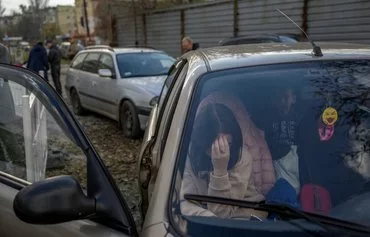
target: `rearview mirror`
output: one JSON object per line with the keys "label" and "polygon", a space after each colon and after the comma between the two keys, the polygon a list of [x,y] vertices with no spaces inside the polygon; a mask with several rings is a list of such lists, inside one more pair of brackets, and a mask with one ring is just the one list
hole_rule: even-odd
{"label": "rearview mirror", "polygon": [[96,212],[95,204],[95,199],[86,197],[78,181],[73,176],[59,176],[34,183],[22,189],[16,196],[13,203],[13,209],[18,218],[25,222],[32,224],[56,224],[76,220],[86,219],[94,216]]}
{"label": "rearview mirror", "polygon": [[112,71],[109,69],[100,69],[99,68],[98,73],[100,77],[111,78],[113,77]]}

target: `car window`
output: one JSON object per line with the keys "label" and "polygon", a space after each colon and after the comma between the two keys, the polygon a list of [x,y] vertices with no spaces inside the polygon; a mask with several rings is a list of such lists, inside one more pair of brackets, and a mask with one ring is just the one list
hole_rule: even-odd
{"label": "car window", "polygon": [[157,76],[166,75],[171,66],[175,61],[175,59],[163,53],[153,52],[142,52],[140,53],[133,53],[119,54],[115,57],[117,57],[117,62],[121,77],[125,78],[134,77],[138,77]]}
{"label": "car window", "polygon": [[297,43],[297,40],[287,36],[279,36],[281,42],[284,43]]}
{"label": "car window", "polygon": [[161,92],[158,105],[158,110],[161,114],[161,109],[164,103],[165,99],[166,97],[167,99],[167,94],[169,90],[169,89],[174,81],[174,78],[178,75],[185,63],[184,61],[179,61],[170,68],[169,71],[168,77],[166,79]]}
{"label": "car window", "polygon": [[42,93],[29,86],[18,83],[25,80],[22,73],[5,77],[0,71],[0,175],[4,173],[32,183],[50,177],[61,175],[72,175],[82,182],[83,187],[86,188],[86,158],[82,149],[76,143],[63,120],[53,107],[50,101],[47,101]]}
{"label": "car window", "polygon": [[168,68],[169,69],[172,65],[174,63],[174,59],[170,57],[167,58],[167,57],[160,59],[161,66],[164,68]]}
{"label": "car window", "polygon": [[187,117],[182,135],[181,146],[176,166],[180,174],[174,182],[173,195],[174,204],[170,208],[173,212],[174,220],[188,220],[192,216],[197,216],[196,224],[187,230],[202,231],[203,235],[212,235],[211,228],[203,231],[202,226],[217,225],[216,229],[242,227],[244,222],[235,219],[252,220],[262,220],[272,224],[295,218],[275,213],[228,205],[224,202],[199,202],[189,198],[189,194],[226,198],[256,202],[263,201],[291,206],[305,212],[370,226],[370,210],[367,204],[370,198],[370,60],[340,60],[336,61],[307,62],[240,68],[208,73],[200,78],[196,85]]}
{"label": "car window", "polygon": [[160,123],[159,132],[158,136],[162,139],[161,145],[160,156],[162,159],[162,153],[164,150],[165,145],[167,141],[169,129],[172,122],[172,120],[173,114],[177,104],[179,93],[178,87],[181,86],[179,83],[177,87],[175,87],[176,82],[180,80],[182,82],[183,82],[187,74],[188,70],[188,65],[186,62],[186,64],[180,67],[179,69],[179,73],[175,76],[174,80],[171,81],[172,83],[169,88],[169,93],[167,93],[165,102],[162,106],[160,112],[161,113],[159,118],[158,121]]}
{"label": "car window", "polygon": [[269,43],[278,42],[278,40],[276,40],[268,38],[244,38],[240,39],[234,39],[227,42],[222,45],[231,45],[248,44],[254,44],[265,43]]}
{"label": "car window", "polygon": [[232,40],[224,41],[226,42],[221,42],[221,45],[224,46],[233,45],[237,45],[238,44],[237,40],[233,39]]}
{"label": "car window", "polygon": [[244,39],[238,40],[238,44],[249,44],[266,43],[270,43],[277,42],[277,40],[275,40],[268,38],[259,38],[257,39]]}
{"label": "car window", "polygon": [[114,72],[114,64],[112,56],[108,54],[102,54],[99,61],[100,61],[99,69],[108,69],[112,71],[113,74]]}
{"label": "car window", "polygon": [[73,61],[71,65],[71,68],[76,69],[81,69],[84,60],[87,55],[88,54],[81,54],[77,56]]}
{"label": "car window", "polygon": [[93,73],[97,73],[99,65],[99,58],[101,54],[99,53],[89,53],[86,57],[83,63],[82,70],[88,72]]}

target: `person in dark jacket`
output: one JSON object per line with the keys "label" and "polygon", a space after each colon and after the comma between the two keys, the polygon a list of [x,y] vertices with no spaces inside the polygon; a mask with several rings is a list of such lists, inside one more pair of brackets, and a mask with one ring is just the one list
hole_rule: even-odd
{"label": "person in dark jacket", "polygon": [[184,53],[194,50],[195,50],[199,49],[199,45],[198,43],[194,43],[192,39],[189,37],[184,37],[182,40],[182,46]]}
{"label": "person in dark jacket", "polygon": [[62,88],[60,80],[61,64],[61,58],[62,54],[60,50],[56,45],[56,44],[51,41],[49,41],[47,42],[47,46],[49,49],[48,60],[50,64],[52,78],[56,89],[59,94],[62,95]]}
{"label": "person in dark jacket", "polygon": [[37,73],[38,73],[43,70],[45,80],[49,80],[47,78],[47,72],[49,68],[46,49],[41,41],[34,46],[30,52],[29,57],[27,64],[27,68],[32,70]]}
{"label": "person in dark jacket", "polygon": [[8,47],[0,43],[0,63],[11,64],[11,57]]}

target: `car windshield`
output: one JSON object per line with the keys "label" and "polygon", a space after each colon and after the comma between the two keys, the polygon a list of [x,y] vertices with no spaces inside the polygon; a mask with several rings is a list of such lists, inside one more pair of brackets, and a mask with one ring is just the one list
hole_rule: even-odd
{"label": "car windshield", "polygon": [[[313,213],[327,219],[342,220],[370,227],[370,61],[366,60],[340,61],[305,62],[233,69],[205,74],[199,80],[188,112],[179,154],[177,175],[173,195],[173,206],[174,220],[180,221],[195,217],[197,221],[189,223],[183,230],[189,234],[191,228],[201,228],[199,223],[205,223],[209,226],[220,226],[232,228],[247,228],[245,221],[255,220],[264,222],[269,226],[275,222],[283,223],[291,219],[277,213],[234,205],[230,205],[225,202],[210,201],[205,197],[216,197],[260,203],[277,203],[289,206],[305,213]],[[212,234],[203,229],[202,235]]]}
{"label": "car windshield", "polygon": [[285,36],[279,36],[281,42],[284,43],[297,43],[297,40],[291,37]]}
{"label": "car windshield", "polygon": [[172,65],[175,61],[175,59],[163,53],[151,52],[144,52],[140,53],[131,53],[121,54],[117,55],[117,59],[118,67],[122,78],[133,77],[145,77],[150,76],[167,75],[168,71]]}

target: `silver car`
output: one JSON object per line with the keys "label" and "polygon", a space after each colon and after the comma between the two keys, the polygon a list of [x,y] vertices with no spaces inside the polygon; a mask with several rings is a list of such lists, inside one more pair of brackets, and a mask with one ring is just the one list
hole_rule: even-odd
{"label": "silver car", "polygon": [[67,74],[66,89],[69,93],[73,108],[74,113],[79,115],[83,114],[86,109],[96,112],[118,121],[123,130],[125,136],[133,138],[139,137],[145,129],[147,119],[151,110],[150,102],[158,96],[162,87],[168,71],[175,60],[163,52],[151,49],[141,48],[111,48],[107,46],[91,46],[77,54],[72,62]]}
{"label": "silver car", "polygon": [[[64,138],[71,142],[68,150],[80,150],[87,169],[87,183],[72,176],[59,176],[32,183],[24,181],[34,178],[32,169],[26,169],[26,177],[12,173],[12,169],[0,171],[0,229],[3,236],[143,236],[274,236],[329,236],[333,235],[368,236],[370,232],[370,161],[369,157],[370,111],[370,46],[333,43],[320,43],[323,56],[313,56],[311,45],[305,42],[289,45],[274,44],[264,45],[232,46],[200,50],[183,55],[171,70],[158,101],[152,109],[139,160],[139,181],[142,197],[141,211],[145,220],[139,233],[129,208],[108,170],[66,106],[45,81],[32,73],[0,65],[1,77],[33,93],[33,101],[37,100],[49,111],[48,123],[53,120],[56,126],[47,126],[48,136],[57,136],[55,147]],[[23,123],[10,123],[8,118],[1,127],[2,144],[11,144],[10,135],[16,135],[20,129],[12,130],[12,126]],[[9,155],[5,164],[14,159],[14,166],[22,164],[21,157],[8,149],[10,145],[0,150]],[[7,113],[13,106],[4,104]],[[26,160],[28,165],[33,165],[32,160]],[[54,140],[48,138],[47,145]],[[31,122],[27,118],[23,124]]]}

